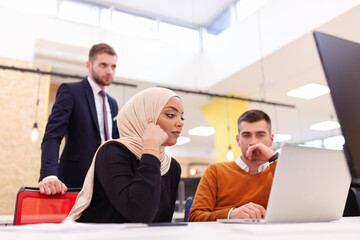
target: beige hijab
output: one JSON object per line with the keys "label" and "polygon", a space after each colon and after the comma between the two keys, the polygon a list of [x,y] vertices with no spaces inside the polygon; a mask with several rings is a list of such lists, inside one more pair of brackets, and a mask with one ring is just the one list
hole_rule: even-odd
{"label": "beige hijab", "polygon": [[[156,87],[152,88],[149,88],[140,92],[132,97],[121,109],[117,117],[117,126],[120,133],[120,139],[112,140],[110,141],[117,141],[123,144],[139,159],[141,158],[143,148],[142,137],[149,119],[153,119],[154,122],[157,122],[159,116],[166,103],[170,100],[171,97],[177,96],[173,91],[163,88]],[[94,180],[95,162],[97,154],[102,145],[101,145],[96,152],[94,156],[90,167],[85,178],[82,190],[80,191],[73,207],[68,216],[67,220],[75,220],[79,218],[81,214],[90,204],[93,193]],[[164,175],[170,168],[171,157],[164,152],[164,146],[160,146],[159,153],[161,165],[160,169],[161,175]]]}

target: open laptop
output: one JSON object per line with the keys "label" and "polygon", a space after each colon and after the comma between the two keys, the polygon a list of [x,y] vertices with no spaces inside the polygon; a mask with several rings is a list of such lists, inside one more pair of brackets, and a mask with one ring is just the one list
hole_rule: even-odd
{"label": "open laptop", "polygon": [[218,219],[218,222],[233,223],[288,223],[311,222],[320,222],[337,220],[341,218],[343,213],[349,188],[351,181],[351,177],[345,156],[342,150],[334,150],[296,146],[285,143],[281,149],[281,153],[278,160],[268,202],[265,219]]}

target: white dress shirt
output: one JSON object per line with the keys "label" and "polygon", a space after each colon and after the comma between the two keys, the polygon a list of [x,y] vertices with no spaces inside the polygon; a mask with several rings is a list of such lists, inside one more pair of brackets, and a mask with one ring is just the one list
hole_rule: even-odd
{"label": "white dress shirt", "polygon": [[[241,156],[239,156],[235,161],[238,166],[246,172],[250,173],[249,172],[249,168],[247,164],[241,159]],[[265,163],[259,166],[257,172],[258,173],[260,173],[266,170],[269,165],[269,162],[265,162]]]}
{"label": "white dress shirt", "polygon": [[[103,102],[102,98],[99,94],[99,93],[102,89],[88,76],[88,80],[93,92],[95,103],[97,115],[101,138],[101,143],[105,143],[105,135],[103,109]],[[111,140],[112,132],[112,118],[111,111],[107,96],[105,97],[106,102],[107,116],[109,135],[109,136]],[[104,89],[105,93],[106,91],[106,86]]]}

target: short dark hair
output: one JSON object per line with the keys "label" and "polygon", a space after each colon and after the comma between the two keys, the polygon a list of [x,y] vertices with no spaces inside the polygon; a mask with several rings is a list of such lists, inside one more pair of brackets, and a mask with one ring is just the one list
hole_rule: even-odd
{"label": "short dark hair", "polygon": [[89,60],[90,62],[94,62],[95,59],[97,54],[104,53],[106,53],[113,56],[117,56],[116,52],[115,51],[112,47],[107,44],[103,43],[101,43],[93,45],[89,52]]}
{"label": "short dark hair", "polygon": [[261,110],[255,109],[251,110],[249,110],[243,113],[238,119],[238,130],[240,125],[242,121],[253,123],[253,122],[257,122],[263,120],[267,121],[266,122],[269,126],[270,134],[271,132],[271,120],[268,114],[267,114]]}

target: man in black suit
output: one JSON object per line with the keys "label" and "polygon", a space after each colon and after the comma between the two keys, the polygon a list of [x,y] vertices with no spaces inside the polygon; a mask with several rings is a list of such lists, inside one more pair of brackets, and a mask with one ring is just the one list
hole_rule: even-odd
{"label": "man in black suit", "polygon": [[[49,118],[41,147],[42,151],[41,160],[40,178],[41,182],[39,187],[42,194],[49,195],[59,193],[65,193],[68,187],[82,187],[85,176],[92,161],[93,156],[99,146],[108,139],[115,138],[119,138],[119,133],[117,129],[116,118],[118,111],[118,107],[115,100],[106,93],[104,101],[100,91],[106,91],[106,87],[112,83],[116,69],[117,55],[112,47],[104,43],[100,43],[93,46],[90,50],[89,55],[89,60],[85,63],[90,75],[80,82],[72,83],[65,83],[61,84],[57,92],[56,99]],[[65,145],[59,161],[59,148],[61,141],[65,135]],[[106,129],[105,124],[105,120],[108,124]],[[105,111],[103,104],[105,104]]]}

